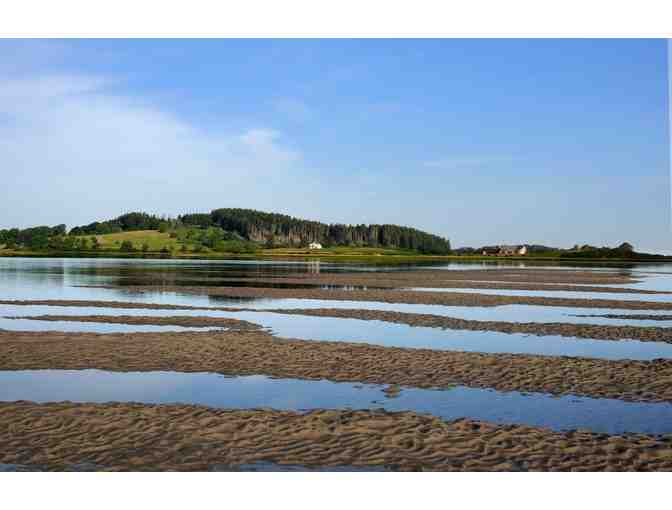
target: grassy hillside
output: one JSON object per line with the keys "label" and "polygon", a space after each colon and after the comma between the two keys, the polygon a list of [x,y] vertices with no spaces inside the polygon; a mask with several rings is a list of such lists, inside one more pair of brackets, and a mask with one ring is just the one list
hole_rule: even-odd
{"label": "grassy hillside", "polygon": [[[190,213],[175,218],[161,217],[141,212],[126,213],[114,219],[73,227],[68,235],[75,236],[107,235],[122,232],[156,230],[163,232],[172,231],[176,232],[195,228],[208,232],[197,242],[216,251],[222,251],[219,241],[240,241],[255,243],[255,246],[301,248],[313,241],[332,246],[365,246],[374,247],[383,246],[430,254],[450,254],[450,240],[410,227],[387,224],[356,225],[330,224],[297,218],[282,214],[246,209],[223,208],[214,210],[209,213]],[[35,243],[32,238],[38,233],[29,233],[27,242],[17,243],[33,248],[44,248],[44,243]],[[61,235],[65,224],[55,227]],[[44,231],[47,239],[53,228]],[[249,247],[240,246],[249,252]]]}
{"label": "grassy hillside", "polygon": [[107,234],[92,236],[76,236],[79,238],[91,239],[93,237],[97,238],[101,250],[118,250],[124,241],[130,241],[136,249],[140,250],[145,242],[148,246],[150,251],[160,251],[167,246],[171,251],[181,249],[181,243],[176,239],[171,239],[168,233],[162,233],[157,230],[142,230],[140,231],[130,231],[111,234]]}
{"label": "grassy hillside", "polygon": [[[129,253],[159,253],[164,254],[168,251],[174,255],[185,256],[191,256],[205,254],[248,254],[257,252],[259,248],[257,244],[237,239],[221,240],[205,245],[208,230],[194,228],[182,228],[177,230],[162,232],[155,230],[139,230],[105,234],[71,236],[78,240],[86,240],[88,245],[85,251],[96,251],[100,253],[120,252]],[[92,238],[97,240],[98,248],[93,248]],[[128,249],[127,243],[132,243],[132,249]]]}
{"label": "grassy hillside", "polygon": [[[94,236],[98,241],[100,251],[118,251],[125,240],[131,242],[136,250],[140,250],[144,244],[148,244],[148,252],[159,252],[166,247],[176,253],[180,253],[185,245],[188,252],[193,252],[195,245],[187,240],[183,242],[178,238],[172,238],[168,232],[163,233],[156,230],[141,230],[91,236],[78,236],[76,237],[90,240]],[[272,256],[292,256],[313,255],[330,256],[328,255],[367,256],[390,255],[418,255],[414,250],[407,250],[360,247],[335,247],[318,250],[310,250],[306,248],[285,248],[263,249],[259,250],[260,254]]]}

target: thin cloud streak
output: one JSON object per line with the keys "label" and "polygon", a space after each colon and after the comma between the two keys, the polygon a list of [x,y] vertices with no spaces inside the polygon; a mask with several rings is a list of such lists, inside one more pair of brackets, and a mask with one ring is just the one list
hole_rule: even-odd
{"label": "thin cloud streak", "polygon": [[[0,85],[0,114],[8,119],[0,124],[0,165],[9,175],[9,183],[0,194],[0,199],[5,205],[2,223],[7,226],[41,223],[80,222],[130,209],[140,209],[176,213],[188,209],[204,210],[234,203],[238,206],[277,202],[272,196],[273,185],[288,180],[297,188],[304,171],[301,152],[285,143],[281,132],[265,127],[254,127],[235,133],[213,133],[204,131],[168,112],[146,105],[134,98],[109,94],[106,79],[80,75],[58,75],[6,81]],[[44,206],[45,201],[64,204],[55,208]],[[62,211],[67,218],[53,217],[55,211]],[[33,199],[27,201],[23,195],[28,189]]]}

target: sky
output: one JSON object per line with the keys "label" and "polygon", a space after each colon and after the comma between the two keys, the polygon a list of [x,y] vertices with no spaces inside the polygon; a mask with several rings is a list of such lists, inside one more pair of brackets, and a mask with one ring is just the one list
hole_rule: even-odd
{"label": "sky", "polygon": [[669,67],[667,41],[660,39],[197,39],[70,39],[58,40],[2,39],[0,51],[0,228],[66,224],[70,227],[138,210],[171,216],[223,207],[251,208],[333,223],[391,223],[411,226],[450,238],[453,247],[524,243],[569,247],[575,244],[614,245],[627,240],[639,250],[671,252]]}

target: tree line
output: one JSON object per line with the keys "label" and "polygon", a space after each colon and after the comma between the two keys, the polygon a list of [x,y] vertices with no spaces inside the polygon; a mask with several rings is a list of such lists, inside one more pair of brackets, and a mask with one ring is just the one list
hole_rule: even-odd
{"label": "tree line", "polygon": [[93,236],[140,230],[157,230],[168,233],[178,241],[215,250],[229,248],[250,252],[255,244],[267,247],[304,247],[313,242],[320,242],[324,247],[339,246],[373,247],[407,249],[429,254],[449,254],[451,249],[450,240],[409,227],[388,224],[378,225],[359,225],[329,224],[296,218],[286,215],[247,209],[221,208],[208,213],[191,213],[172,218],[161,217],[141,212],[130,212],[113,219],[74,227],[67,233],[65,225],[35,227],[23,230],[15,229],[0,230],[0,244],[8,248],[20,247],[37,250],[51,249],[55,250],[98,249],[98,241]]}
{"label": "tree line", "polygon": [[224,230],[235,232],[251,241],[265,243],[268,247],[277,246],[305,246],[311,242],[318,242],[326,246],[353,246],[384,247],[416,250],[424,253],[439,254],[450,254],[450,240],[409,227],[388,224],[380,225],[363,225],[327,224],[315,221],[300,219],[286,215],[259,211],[250,209],[223,208],[214,210],[209,214],[198,213],[182,215],[178,218],[184,225],[193,225],[201,227],[218,226]]}
{"label": "tree line", "polygon": [[98,235],[118,233],[126,231],[149,230],[159,230],[163,227],[165,228],[170,225],[170,220],[153,215],[141,212],[130,212],[111,220],[100,222],[94,222],[87,225],[74,227],[70,232],[70,235]]}
{"label": "tree line", "polygon": [[36,250],[48,249],[51,240],[57,237],[66,236],[66,225],[62,224],[53,227],[45,226],[40,226],[23,229],[16,228],[0,230],[0,244],[11,249],[19,247],[23,247]]}

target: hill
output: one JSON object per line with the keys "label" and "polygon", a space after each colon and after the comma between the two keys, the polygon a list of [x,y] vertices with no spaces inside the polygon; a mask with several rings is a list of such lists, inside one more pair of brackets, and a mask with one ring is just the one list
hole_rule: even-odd
{"label": "hill", "polygon": [[188,228],[196,228],[213,232],[216,228],[221,234],[223,240],[243,240],[261,245],[267,248],[285,247],[290,248],[305,247],[311,242],[318,242],[327,247],[338,246],[388,248],[414,251],[431,254],[450,254],[450,243],[447,239],[409,227],[388,224],[376,225],[359,225],[327,224],[276,213],[271,213],[248,209],[224,209],[215,209],[209,213],[196,213],[181,215],[177,219],[161,218],[141,212],[128,213],[114,219],[75,227],[69,233],[76,236],[110,234],[138,230],[157,230],[165,232]]}
{"label": "hill", "polygon": [[446,239],[409,227],[393,225],[360,225],[326,224],[275,213],[270,213],[247,209],[218,209],[208,213],[185,214],[176,218],[161,217],[141,212],[131,212],[112,219],[74,227],[68,233],[65,225],[0,230],[0,250],[24,253],[34,251],[55,253],[84,252],[106,253],[110,252],[180,254],[211,252],[241,254],[257,252],[262,249],[274,254],[279,253],[295,254],[298,250],[305,254],[309,242],[320,242],[324,248],[323,252],[338,255],[356,253],[363,256],[388,254],[411,255],[420,253],[441,255],[450,253],[450,242]]}

